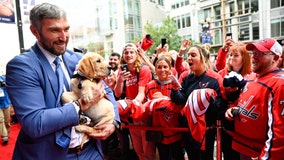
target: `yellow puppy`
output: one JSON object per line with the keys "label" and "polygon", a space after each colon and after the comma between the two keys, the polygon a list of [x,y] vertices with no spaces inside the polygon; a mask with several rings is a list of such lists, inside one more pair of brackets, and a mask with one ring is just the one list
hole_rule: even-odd
{"label": "yellow puppy", "polygon": [[[71,81],[71,86],[72,92],[64,92],[61,98],[62,104],[69,103],[78,99],[81,97],[85,102],[89,102],[93,99],[92,88],[96,86],[98,83],[102,83],[102,79],[108,75],[109,75],[110,71],[108,68],[108,64],[105,62],[103,57],[97,53],[88,52],[84,55],[82,59],[78,62],[77,68]],[[85,115],[91,119],[91,123],[88,125],[80,124],[74,128],[79,132],[86,133],[90,133],[99,132],[92,127],[95,126],[107,123],[113,123],[115,114],[114,112],[114,108],[111,102],[105,98],[100,100],[94,105],[84,112]],[[86,139],[85,135],[82,141],[82,145],[84,143],[84,139]]]}

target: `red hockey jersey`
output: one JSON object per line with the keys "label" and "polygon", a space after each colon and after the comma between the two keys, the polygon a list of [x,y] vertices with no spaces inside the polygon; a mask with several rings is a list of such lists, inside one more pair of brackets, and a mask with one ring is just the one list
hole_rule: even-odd
{"label": "red hockey jersey", "polygon": [[124,99],[116,101],[117,104],[120,117],[120,120],[123,122],[127,122],[135,120],[136,121],[140,121],[142,118],[142,114],[145,112],[143,107],[141,103],[135,100],[127,99]]}
{"label": "red hockey jersey", "polygon": [[178,127],[180,127],[180,118],[181,114],[180,112],[183,107],[182,105],[179,105],[172,102],[169,97],[165,97],[163,98],[159,98],[151,100],[143,104],[143,105],[145,112],[145,118],[150,117],[152,118],[152,127],[160,127],[164,128],[163,133],[163,138],[161,142],[161,143],[165,144],[169,144],[177,141],[181,139],[182,137],[182,132],[167,130],[167,128]]}
{"label": "red hockey jersey", "polygon": [[206,128],[205,114],[210,104],[215,98],[217,94],[214,89],[207,88],[203,88],[205,89],[199,89],[193,90],[189,96],[185,106],[182,110],[181,113],[186,117],[190,131],[191,134],[194,140],[200,144],[201,144],[201,150],[205,150],[205,134],[207,127]]}
{"label": "red hockey jersey", "polygon": [[249,81],[243,89],[243,90],[238,101],[238,105],[240,108],[240,113],[239,118],[235,119],[235,130],[236,134],[233,138],[233,149],[248,156],[255,157],[259,156],[263,159],[276,160],[284,159],[284,90],[284,75],[283,71],[277,69],[272,72],[265,75],[261,77],[254,81]]}

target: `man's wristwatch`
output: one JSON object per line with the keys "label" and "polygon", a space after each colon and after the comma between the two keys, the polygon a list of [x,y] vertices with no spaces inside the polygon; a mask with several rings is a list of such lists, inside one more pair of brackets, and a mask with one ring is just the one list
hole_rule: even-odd
{"label": "man's wristwatch", "polygon": [[119,121],[118,123],[115,119],[112,123],[115,127],[117,129],[121,128],[120,127]]}

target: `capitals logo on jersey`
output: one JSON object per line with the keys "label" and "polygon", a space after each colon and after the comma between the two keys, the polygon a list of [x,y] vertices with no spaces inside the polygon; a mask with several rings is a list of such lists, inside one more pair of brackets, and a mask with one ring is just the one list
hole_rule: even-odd
{"label": "capitals logo on jersey", "polygon": [[199,82],[199,87],[202,88],[206,88],[208,86],[209,82],[205,83]]}
{"label": "capitals logo on jersey", "polygon": [[148,119],[150,116],[152,120],[152,127],[162,127],[166,129],[162,131],[163,133],[163,138],[161,142],[161,143],[165,144],[169,144],[181,139],[182,138],[182,134],[180,132],[167,130],[166,128],[169,127],[180,127],[180,120],[181,114],[180,112],[183,107],[182,105],[179,105],[172,102],[169,97],[163,97],[165,98],[160,98],[154,99],[143,104],[144,109],[145,111],[145,115],[148,115]]}

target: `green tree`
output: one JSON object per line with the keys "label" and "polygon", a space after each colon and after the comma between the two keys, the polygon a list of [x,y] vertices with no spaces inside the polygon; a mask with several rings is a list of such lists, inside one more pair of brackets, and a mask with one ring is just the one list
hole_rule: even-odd
{"label": "green tree", "polygon": [[161,42],[161,38],[165,38],[167,39],[167,43],[169,46],[169,50],[174,50],[179,51],[179,50],[181,43],[182,38],[178,34],[178,29],[176,24],[173,19],[168,16],[163,20],[161,25],[159,26],[155,26],[151,23],[149,22],[148,21],[144,27],[146,33],[151,35],[154,43],[153,44],[151,48],[149,49],[150,55],[153,53],[156,48]]}

